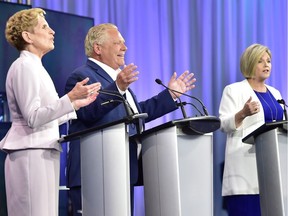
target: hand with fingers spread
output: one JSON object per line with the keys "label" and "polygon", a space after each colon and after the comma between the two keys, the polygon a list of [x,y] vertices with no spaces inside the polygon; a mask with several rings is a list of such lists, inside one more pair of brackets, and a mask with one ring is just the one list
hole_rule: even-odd
{"label": "hand with fingers spread", "polygon": [[175,92],[171,93],[170,91],[170,93],[173,99],[176,99],[176,96],[180,98],[181,94],[176,92],[176,91],[184,93],[194,88],[195,88],[195,86],[194,84],[196,80],[196,78],[194,78],[194,74],[193,73],[189,73],[189,71],[185,70],[177,79],[177,74],[178,73],[174,72],[168,84],[168,87],[171,89],[176,90]]}
{"label": "hand with fingers spread", "polygon": [[124,91],[128,88],[130,84],[138,80],[138,77],[137,77],[139,73],[138,71],[134,71],[137,69],[137,66],[132,63],[124,67],[124,69],[119,72],[116,79],[116,83],[119,89],[123,91]]}

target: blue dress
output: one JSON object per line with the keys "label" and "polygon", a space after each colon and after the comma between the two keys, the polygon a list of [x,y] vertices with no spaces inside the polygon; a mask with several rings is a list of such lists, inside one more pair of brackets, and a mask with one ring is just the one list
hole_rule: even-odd
{"label": "blue dress", "polygon": [[266,92],[260,92],[254,91],[260,101],[264,111],[265,121],[266,122],[279,121],[283,120],[283,109],[268,89],[267,90]]}

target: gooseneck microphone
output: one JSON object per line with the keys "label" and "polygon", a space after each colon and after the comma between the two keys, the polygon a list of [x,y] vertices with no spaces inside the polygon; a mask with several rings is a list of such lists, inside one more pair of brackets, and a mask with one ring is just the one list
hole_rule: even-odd
{"label": "gooseneck microphone", "polygon": [[194,107],[198,112],[198,114],[199,112],[201,116],[204,116],[204,114],[197,108],[198,107],[193,104],[188,102],[183,101],[185,102],[183,102],[179,103],[181,102],[175,104],[179,107],[182,105],[186,106],[188,104]]}
{"label": "gooseneck microphone", "polygon": [[101,94],[104,94],[117,97],[121,99],[119,100],[115,100],[111,99],[107,101],[102,103],[101,105],[104,105],[115,102],[122,102],[124,106],[127,116],[128,119],[131,119],[134,114],[135,114],[132,109],[130,105],[124,96],[119,93],[120,92],[107,90],[100,89],[100,90],[97,91]]}
{"label": "gooseneck microphone", "polygon": [[180,107],[182,112],[183,118],[187,118],[187,116],[184,106],[185,104],[186,106],[186,102],[184,105],[184,102],[182,102],[180,98],[176,96],[178,95],[174,94],[176,93],[172,91],[172,92],[179,101],[179,103],[175,104],[179,107]]}
{"label": "gooseneck microphone", "polygon": [[[179,107],[180,107],[182,112],[183,118],[187,118],[187,115],[185,110],[184,105],[186,105],[186,103],[184,104],[179,97],[178,98],[174,91],[171,91],[179,101],[179,103],[175,104]],[[161,85],[167,89],[171,90],[169,88],[164,85],[160,79],[156,79],[155,81],[157,81],[155,82]]]}
{"label": "gooseneck microphone", "polygon": [[[126,113],[126,119],[130,121],[134,124],[136,125],[136,129],[138,134],[140,134],[143,130],[144,125],[143,120],[149,116],[148,115],[147,113],[139,113],[135,114],[128,101],[124,96],[117,91],[114,91],[101,89],[97,91],[101,94],[104,94],[120,98],[120,100],[118,100],[110,99],[100,104],[103,105],[104,105],[115,102],[122,102],[124,106]],[[140,120],[141,118],[142,120]]]}
{"label": "gooseneck microphone", "polygon": [[198,112],[201,116],[206,116],[197,108],[198,107],[193,104],[188,102],[183,102],[183,105],[187,105],[188,104],[194,107]]}
{"label": "gooseneck microphone", "polygon": [[284,99],[279,99],[276,101],[280,104],[283,104],[283,108],[285,120],[287,120],[287,114],[286,107],[288,107],[286,104]]}
{"label": "gooseneck microphone", "polygon": [[284,99],[279,99],[276,101],[280,104],[283,104],[285,106],[283,107],[288,107],[286,104]]}
{"label": "gooseneck microphone", "polygon": [[[172,89],[165,85],[163,83],[160,79],[155,79],[155,82],[160,85],[161,85],[165,88],[169,90],[175,95],[177,94],[173,93],[174,92],[178,93],[191,98],[197,101],[201,104],[204,114],[205,115],[207,116],[209,115],[207,109],[201,100],[193,96],[180,92],[176,90]],[[202,116],[203,114],[202,112],[201,112],[196,108],[199,112]],[[178,96],[179,102],[180,100]]]}

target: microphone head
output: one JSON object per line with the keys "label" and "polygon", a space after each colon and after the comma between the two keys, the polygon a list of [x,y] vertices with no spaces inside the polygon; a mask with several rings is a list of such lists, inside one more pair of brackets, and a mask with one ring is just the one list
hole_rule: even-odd
{"label": "microphone head", "polygon": [[278,99],[277,102],[281,104],[285,104],[285,101],[282,99]]}
{"label": "microphone head", "polygon": [[162,83],[163,82],[159,79],[155,79],[155,81],[156,83],[161,85]]}

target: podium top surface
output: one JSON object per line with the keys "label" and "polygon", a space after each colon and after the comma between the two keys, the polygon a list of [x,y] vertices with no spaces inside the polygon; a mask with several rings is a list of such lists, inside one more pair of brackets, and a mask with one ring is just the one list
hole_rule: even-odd
{"label": "podium top surface", "polygon": [[[284,121],[278,121],[265,123],[261,126],[259,127],[251,133],[242,139],[242,142],[250,144],[254,144],[255,138],[261,134],[266,132],[270,130],[272,130],[278,128],[286,128],[286,131],[287,129],[287,125],[288,121],[286,120],[282,120]],[[285,126],[286,124],[286,127]]]}
{"label": "podium top surface", "polygon": [[139,114],[134,114],[136,115],[126,117],[122,119],[118,120],[105,124],[90,128],[77,132],[61,137],[58,141],[59,143],[64,142],[70,141],[74,139],[76,139],[80,137],[96,131],[104,129],[118,124],[125,124],[136,123],[134,122],[140,119],[144,119],[148,117],[147,113],[141,113]]}
{"label": "podium top surface", "polygon": [[190,135],[204,135],[202,134],[213,132],[220,128],[220,120],[218,117],[214,116],[201,116],[197,117],[193,117],[181,119],[173,120],[163,124],[150,129],[145,131],[140,136],[144,136],[161,130],[167,128],[175,126],[179,128],[183,131],[183,133]]}

